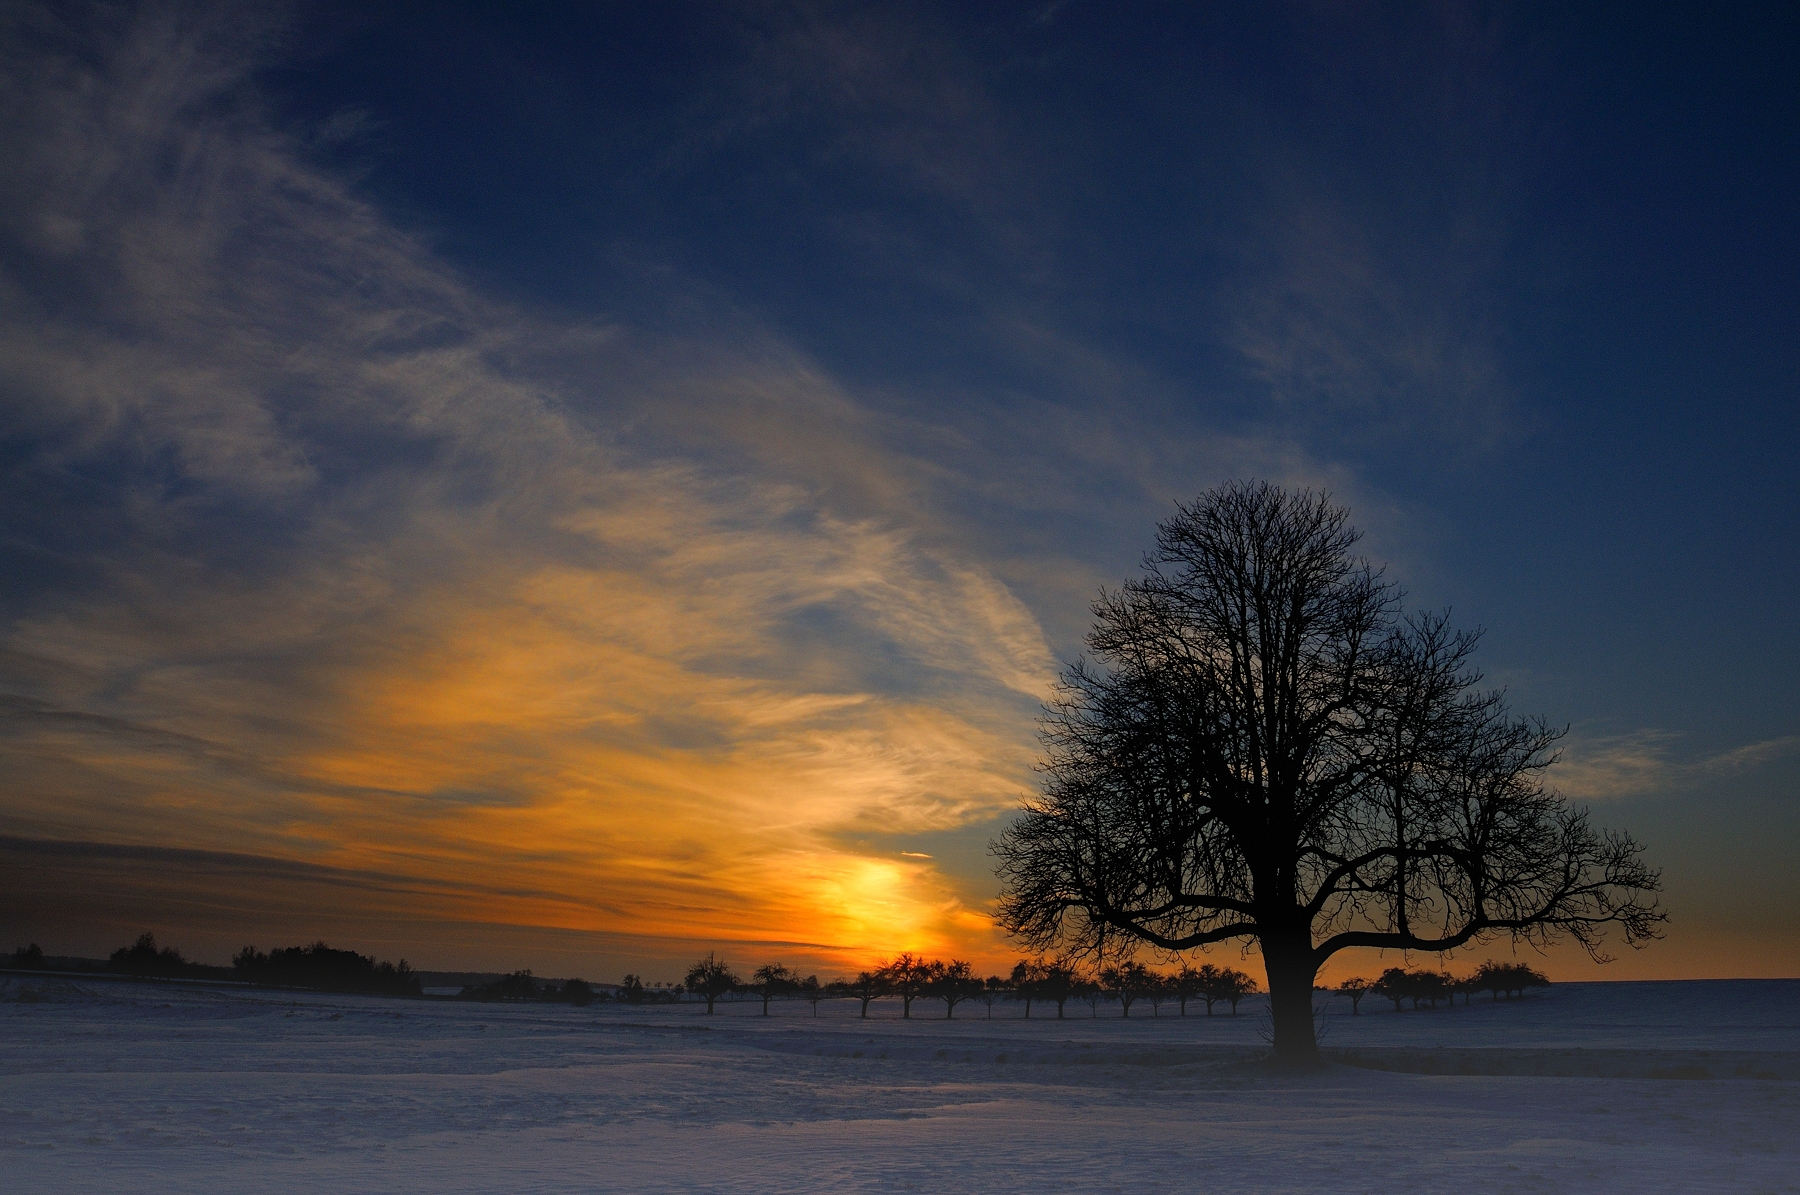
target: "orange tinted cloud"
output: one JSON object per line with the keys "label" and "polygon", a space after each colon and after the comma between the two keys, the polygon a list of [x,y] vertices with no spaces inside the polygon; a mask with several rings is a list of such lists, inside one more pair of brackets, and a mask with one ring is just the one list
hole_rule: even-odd
{"label": "orange tinted cloud", "polygon": [[[802,941],[852,960],[899,949],[960,950],[990,941],[985,884],[866,842],[870,836],[938,832],[988,822],[1030,784],[1031,713],[1053,669],[1037,620],[922,502],[928,469],[882,446],[856,404],[799,356],[755,337],[672,345],[616,328],[547,320],[487,300],[237,99],[247,64],[229,36],[209,43],[150,14],[82,64],[36,64],[19,163],[32,228],[75,230],[52,246],[68,278],[103,278],[94,306],[54,313],[8,309],[0,333],[10,371],[75,445],[111,445],[168,463],[176,481],[137,493],[125,532],[92,548],[92,579],[6,628],[5,830],[27,838],[232,852],[326,868],[308,875],[376,874],[399,884],[365,898],[415,918],[424,892],[441,918],[693,939]],[[685,453],[652,436],[633,449],[620,429],[669,426],[670,409],[708,428]]]}

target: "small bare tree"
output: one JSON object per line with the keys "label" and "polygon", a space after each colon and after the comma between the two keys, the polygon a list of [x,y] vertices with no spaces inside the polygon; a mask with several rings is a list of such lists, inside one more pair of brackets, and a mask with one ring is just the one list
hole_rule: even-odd
{"label": "small bare tree", "polygon": [[741,981],[730,969],[724,960],[716,958],[712,951],[692,965],[683,979],[688,990],[700,995],[705,1000],[707,1015],[713,1015],[716,998],[738,989]]}
{"label": "small bare tree", "polygon": [[1403,614],[1398,591],[1352,551],[1359,537],[1327,497],[1252,483],[1219,487],[1161,524],[1143,576],[1096,600],[1089,658],[1068,666],[1043,718],[1043,791],[993,846],[1003,884],[1000,923],[1030,946],[1104,958],[1128,955],[1142,943],[1177,952],[1232,940],[1254,941],[1267,969],[1276,1057],[1289,1065],[1318,1064],[1311,996],[1318,967],[1341,949],[1363,947],[1443,953],[1500,935],[1535,944],[1570,936],[1600,960],[1609,930],[1633,947],[1660,934],[1659,878],[1628,834],[1600,831],[1541,783],[1561,732],[1510,714],[1500,692],[1483,692],[1470,662],[1478,637],[1450,630],[1445,616]]}
{"label": "small bare tree", "polygon": [[904,952],[891,962],[883,966],[879,972],[887,993],[900,997],[903,1005],[903,1019],[909,1019],[911,1002],[928,993],[934,978],[932,964],[923,958]]}
{"label": "small bare tree", "polygon": [[860,1006],[859,1015],[861,1019],[868,1019],[869,1004],[885,995],[889,994],[885,978],[881,971],[861,971],[854,979],[838,981],[837,985],[844,994],[859,1001]]}
{"label": "small bare tree", "polygon": [[1082,980],[1080,973],[1074,965],[1066,960],[1058,960],[1041,963],[1041,968],[1034,982],[1034,990],[1038,998],[1054,1003],[1057,1008],[1057,1019],[1065,1019],[1065,1004],[1078,994]]}
{"label": "small bare tree", "polygon": [[1045,963],[1041,958],[1037,960],[1022,960],[1016,963],[1010,974],[1009,980],[1015,999],[1025,1001],[1025,1018],[1030,1019],[1032,1002],[1038,994],[1038,986],[1044,977]]}
{"label": "small bare tree", "polygon": [[1239,1002],[1246,996],[1259,990],[1255,980],[1244,972],[1231,968],[1224,968],[1216,971],[1207,990],[1210,1011],[1212,1000],[1224,1001],[1230,1005],[1232,1015],[1237,1016]]}
{"label": "small bare tree", "polygon": [[1172,993],[1172,978],[1166,974],[1154,972],[1147,972],[1142,997],[1151,1003],[1154,1017],[1160,1018],[1160,1006]]}
{"label": "small bare tree", "polygon": [[956,1004],[980,995],[983,990],[983,982],[974,975],[971,965],[963,961],[953,960],[948,963],[934,962],[929,964],[930,976],[927,989],[929,994],[944,1000],[946,1007],[946,1019],[952,1019]]}
{"label": "small bare tree", "polygon": [[997,1001],[1006,993],[1006,981],[997,975],[991,975],[983,983],[979,997],[985,1005],[987,1010],[987,1019],[992,1019],[994,1006]]}
{"label": "small bare tree", "polygon": [[1152,982],[1149,970],[1142,964],[1134,960],[1118,965],[1101,968],[1098,978],[1103,988],[1111,992],[1121,1005],[1123,1018],[1129,1018],[1131,1006],[1146,993]]}
{"label": "small bare tree", "polygon": [[1413,987],[1411,974],[1403,967],[1386,968],[1370,987],[1370,991],[1379,996],[1391,1000],[1397,1013],[1403,1011],[1403,1002],[1411,996]]}
{"label": "small bare tree", "polygon": [[1188,1001],[1201,994],[1204,986],[1202,972],[1183,959],[1177,971],[1169,978],[1171,995],[1179,1002],[1180,1014],[1185,1018]]}
{"label": "small bare tree", "polygon": [[757,967],[747,988],[762,999],[762,1016],[768,1016],[770,1003],[774,998],[787,995],[798,988],[798,976],[784,964],[772,963]]}

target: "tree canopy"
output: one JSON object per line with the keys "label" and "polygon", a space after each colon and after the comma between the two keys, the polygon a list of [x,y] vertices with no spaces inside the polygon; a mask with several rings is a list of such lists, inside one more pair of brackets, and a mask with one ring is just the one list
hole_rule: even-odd
{"label": "tree canopy", "polygon": [[1002,881],[1001,924],[1034,949],[1125,955],[1146,944],[1173,953],[1247,937],[1259,945],[1268,973],[1277,1057],[1301,1065],[1317,1059],[1310,1000],[1318,966],[1349,946],[1443,953],[1499,934],[1538,944],[1569,936],[1599,959],[1610,930],[1633,946],[1659,934],[1658,877],[1629,835],[1601,830],[1542,783],[1560,733],[1540,719],[1515,717],[1470,664],[1478,635],[1451,629],[1446,614],[1405,612],[1399,591],[1352,550],[1360,537],[1327,496],[1239,482],[1211,491],[1161,524],[1141,577],[1097,598],[1087,657],[1068,665],[1042,719],[1042,790],[993,847]]}

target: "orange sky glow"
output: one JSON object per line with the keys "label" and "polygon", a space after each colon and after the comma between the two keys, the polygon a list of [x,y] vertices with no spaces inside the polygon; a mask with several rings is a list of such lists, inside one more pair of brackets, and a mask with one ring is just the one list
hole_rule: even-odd
{"label": "orange sky glow", "polygon": [[[8,82],[0,262],[0,400],[7,438],[0,626],[0,949],[38,940],[52,954],[102,955],[144,932],[218,964],[247,942],[266,948],[322,939],[420,967],[670,980],[714,949],[745,969],[766,961],[852,975],[903,950],[1004,971],[1020,956],[992,921],[998,886],[985,847],[1037,784],[1036,717],[1059,669],[1080,652],[1089,602],[1133,569],[1170,503],[1232,477],[1331,491],[1421,607],[1488,622],[1495,681],[1525,694],[1520,710],[1573,725],[1552,777],[1665,865],[1673,914],[1668,940],[1602,969],[1564,948],[1530,958],[1558,979],[1800,975],[1800,888],[1790,861],[1799,739],[1789,702],[1743,699],[1760,721],[1713,715],[1739,686],[1732,666],[1664,660],[1690,615],[1718,602],[1675,591],[1600,641],[1578,595],[1554,589],[1624,531],[1569,532],[1566,555],[1507,562],[1484,550],[1501,529],[1561,527],[1621,484],[1599,479],[1543,515],[1522,461],[1558,447],[1503,368],[1507,325],[1470,297],[1484,270],[1468,230],[1513,227],[1474,200],[1442,228],[1358,232],[1376,221],[1314,186],[1249,124],[1239,239],[1192,250],[1214,280],[1186,308],[1141,296],[1166,265],[1162,241],[1107,255],[1067,212],[1033,207],[1062,181],[1034,101],[1011,117],[977,88],[893,82],[960,53],[891,63],[893,94],[856,75],[906,39],[793,36],[792,79],[716,96],[718,124],[617,172],[651,194],[643,224],[518,256],[541,264],[541,294],[410,208],[360,156],[331,157],[361,125],[347,99],[305,117],[280,115],[284,37],[173,5],[3,48]],[[786,103],[814,103],[794,139],[846,112],[893,106],[895,134],[824,135],[811,174],[861,179],[820,200],[818,274],[793,281],[788,316],[766,278],[727,265],[787,242],[741,236],[699,174],[680,226],[673,179]],[[481,210],[501,248],[534,225],[507,178]],[[1744,584],[1743,609],[1791,630],[1781,586]],[[1631,596],[1662,566],[1626,565],[1592,584]],[[1396,961],[1357,954],[1332,961],[1326,980]],[[890,189],[891,228],[864,210],[864,186]],[[570,282],[539,260],[591,253]],[[1457,968],[1511,949],[1503,941],[1462,952]],[[1215,219],[1171,217],[1182,244]],[[1691,705],[1657,704],[1699,675]]]}

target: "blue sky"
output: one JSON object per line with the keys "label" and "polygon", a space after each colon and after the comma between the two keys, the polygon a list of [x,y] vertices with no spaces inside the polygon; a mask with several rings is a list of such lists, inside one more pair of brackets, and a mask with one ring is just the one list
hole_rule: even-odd
{"label": "blue sky", "polygon": [[[1797,33],[1788,8],[1555,7],[1032,5],[306,6],[270,9],[15,7],[9,17],[3,272],[4,654],[8,783],[0,820],[19,885],[5,929],[96,951],[155,909],[159,932],[222,954],[246,934],[332,932],[373,949],[423,942],[428,963],[640,968],[714,941],[832,962],[912,946],[998,956],[983,846],[1031,778],[1033,706],[1056,662],[1077,653],[1092,593],[1128,574],[1171,503],[1238,476],[1330,489],[1413,600],[1487,629],[1480,661],[1520,709],[1572,727],[1556,784],[1645,840],[1669,882],[1671,939],[1607,974],[1793,974],[1800,961],[1796,587]],[[340,894],[321,929],[302,929],[308,899],[232,919],[229,893],[304,866]],[[141,900],[53,916],[57,892],[123,878],[130,858],[165,861]],[[538,961],[499,958],[528,926]]]}

